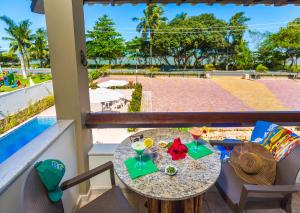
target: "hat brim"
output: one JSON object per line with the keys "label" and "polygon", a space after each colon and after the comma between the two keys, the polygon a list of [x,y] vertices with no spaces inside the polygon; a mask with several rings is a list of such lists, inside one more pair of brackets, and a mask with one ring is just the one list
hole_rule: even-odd
{"label": "hat brim", "polygon": [[[261,168],[258,173],[254,174],[249,174],[247,173],[237,164],[230,162],[230,164],[233,168],[234,169],[236,174],[244,181],[249,184],[267,185],[271,185],[274,183],[275,179],[274,173],[276,172],[276,165],[272,163],[270,163],[264,162]],[[269,161],[266,159],[264,159],[264,161]]]}
{"label": "hat brim", "polygon": [[[242,143],[244,144],[236,145],[231,153],[230,164],[233,168],[235,171],[236,175],[240,177],[241,179],[247,183],[252,184],[272,185],[274,183],[276,175],[276,162],[272,155],[266,148],[259,144],[253,143]],[[239,155],[244,152],[248,152],[257,154],[262,160],[262,165],[259,171],[255,174],[250,174],[246,172],[241,168],[239,160]]]}
{"label": "hat brim", "polygon": [[54,191],[48,192],[48,195],[49,199],[53,202],[59,202],[57,201],[61,200],[63,193],[61,189],[59,188],[61,187],[56,187],[58,188]]}

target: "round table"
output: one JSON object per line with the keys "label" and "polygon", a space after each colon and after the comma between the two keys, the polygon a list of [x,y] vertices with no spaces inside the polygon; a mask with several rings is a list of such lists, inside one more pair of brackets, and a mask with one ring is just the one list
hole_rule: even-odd
{"label": "round table", "polygon": [[[185,212],[202,212],[203,193],[213,186],[219,176],[221,168],[220,155],[209,145],[207,145],[214,153],[196,160],[195,160],[187,154],[186,158],[177,161],[173,161],[168,153],[166,148],[158,148],[156,158],[153,159],[159,170],[160,171],[132,180],[130,177],[124,162],[127,158],[136,156],[135,152],[131,147],[131,143],[150,137],[154,140],[156,146],[160,140],[169,142],[176,138],[180,138],[183,143],[188,143],[193,140],[190,133],[173,129],[151,129],[149,130],[141,131],[125,139],[116,149],[114,155],[114,166],[116,174],[125,185],[130,189],[143,196],[148,198],[148,204],[149,212],[172,212],[172,208],[180,202]],[[170,164],[176,166],[178,170],[177,174],[173,176],[169,176],[164,173],[164,167]]]}

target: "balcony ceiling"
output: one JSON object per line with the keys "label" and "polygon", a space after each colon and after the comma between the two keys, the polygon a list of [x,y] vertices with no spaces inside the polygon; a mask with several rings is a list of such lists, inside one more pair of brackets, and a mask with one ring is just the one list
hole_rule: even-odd
{"label": "balcony ceiling", "polygon": [[[83,3],[92,4],[110,4],[114,6],[122,5],[123,4],[133,4],[131,5],[142,4],[158,3],[165,4],[174,3],[178,5],[183,4],[181,3],[197,4],[201,3],[210,5],[217,4],[225,5],[226,4],[232,4],[248,6],[253,5],[267,5],[282,6],[291,4],[292,5],[300,5],[300,0],[82,0],[85,2]],[[43,0],[32,0],[31,8],[32,12],[43,14],[44,12],[44,5]]]}

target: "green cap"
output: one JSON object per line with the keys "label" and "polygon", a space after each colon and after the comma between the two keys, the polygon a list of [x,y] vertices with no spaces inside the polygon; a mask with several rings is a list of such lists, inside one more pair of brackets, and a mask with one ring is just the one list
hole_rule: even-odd
{"label": "green cap", "polygon": [[37,163],[35,164],[35,168],[38,173],[40,179],[43,184],[47,190],[49,199],[53,202],[55,202],[59,201],[62,197],[62,191],[59,186],[59,184],[64,175],[65,171],[65,166],[61,161],[53,159],[48,159],[50,160],[45,160]]}

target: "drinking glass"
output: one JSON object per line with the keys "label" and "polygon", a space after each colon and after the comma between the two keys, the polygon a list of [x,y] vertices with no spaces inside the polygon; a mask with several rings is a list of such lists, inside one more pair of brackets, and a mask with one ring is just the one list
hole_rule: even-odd
{"label": "drinking glass", "polygon": [[196,135],[192,134],[192,136],[194,140],[193,142],[194,142],[196,146],[193,146],[193,150],[196,151],[200,150],[199,149],[199,145],[200,135]]}
{"label": "drinking glass", "polygon": [[145,146],[143,142],[136,142],[132,144],[132,148],[134,149],[137,154],[139,158],[139,162],[137,162],[136,166],[135,164],[136,168],[141,169],[143,169],[141,168],[145,165],[144,164],[142,161],[142,156],[146,147]]}

